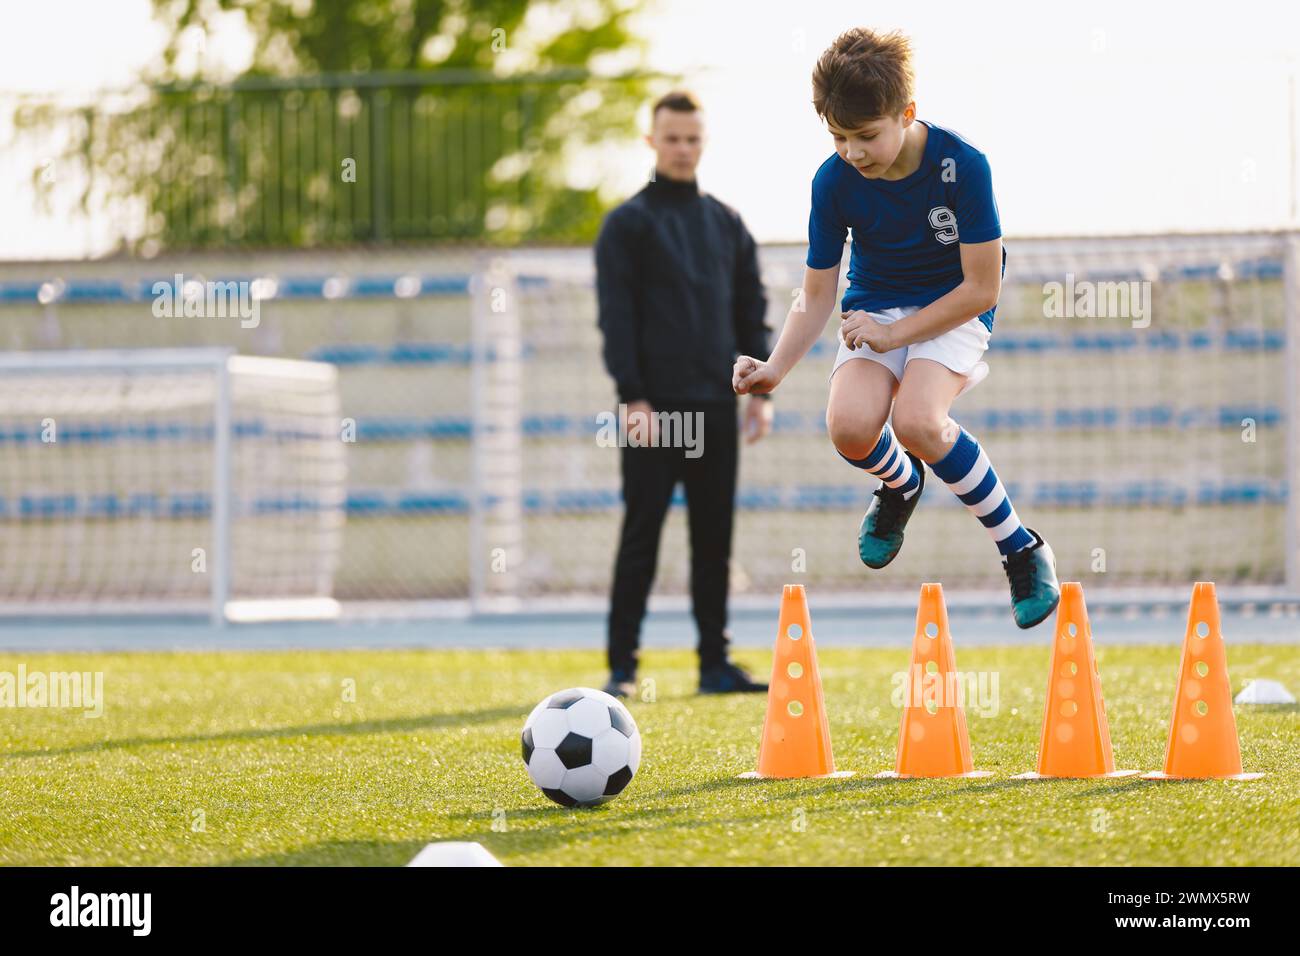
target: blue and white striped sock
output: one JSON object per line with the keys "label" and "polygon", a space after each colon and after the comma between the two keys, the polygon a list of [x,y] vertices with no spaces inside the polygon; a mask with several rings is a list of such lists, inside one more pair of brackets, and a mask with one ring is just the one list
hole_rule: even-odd
{"label": "blue and white striped sock", "polygon": [[1008,555],[1035,543],[1035,539],[1022,525],[1001,482],[982,447],[963,427],[956,441],[945,457],[930,465],[931,469],[958,497],[989,531],[1002,555]]}
{"label": "blue and white striped sock", "polygon": [[879,478],[886,486],[903,492],[904,500],[910,499],[919,487],[920,480],[912,463],[897,440],[890,425],[886,422],[875,446],[866,458],[857,460],[851,459],[839,452],[843,459]]}

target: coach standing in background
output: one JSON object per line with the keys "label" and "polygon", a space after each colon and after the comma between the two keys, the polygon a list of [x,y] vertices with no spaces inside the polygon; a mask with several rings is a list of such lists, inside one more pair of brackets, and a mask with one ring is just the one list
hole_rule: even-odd
{"label": "coach standing in background", "polygon": [[[669,92],[655,103],[647,142],[657,154],[654,176],[640,192],[608,213],[596,244],[597,293],[604,360],[626,410],[629,435],[650,436],[637,447],[630,439],[621,450],[622,495],[625,507],[614,573],[608,622],[609,693],[624,697],[635,693],[640,631],[655,573],[661,530],[677,481],[685,482],[691,556],[691,595],[698,636],[701,693],[767,690],[728,659],[727,597],[738,457],[738,408],[731,380],[735,355],[769,356],[766,298],[760,276],[755,242],[735,210],[700,190],[694,176],[705,140],[702,109],[692,93]],[[702,423],[702,455],[652,429],[657,412],[680,412]],[[744,413],[747,441],[754,442],[769,431],[773,414],[767,396],[749,396]]]}

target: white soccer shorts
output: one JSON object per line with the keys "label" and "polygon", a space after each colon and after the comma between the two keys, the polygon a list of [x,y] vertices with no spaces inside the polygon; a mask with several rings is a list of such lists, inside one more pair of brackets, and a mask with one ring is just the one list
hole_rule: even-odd
{"label": "white soccer shorts", "polygon": [[[992,334],[977,316],[960,326],[932,339],[897,348],[885,353],[876,353],[865,344],[850,350],[841,337],[831,376],[847,361],[854,359],[866,359],[885,365],[901,383],[906,363],[917,358],[931,359],[960,374],[966,375],[969,379],[960,392],[968,391],[988,375],[988,365],[981,360]],[[882,323],[890,324],[919,310],[920,306],[904,306],[868,313]]]}

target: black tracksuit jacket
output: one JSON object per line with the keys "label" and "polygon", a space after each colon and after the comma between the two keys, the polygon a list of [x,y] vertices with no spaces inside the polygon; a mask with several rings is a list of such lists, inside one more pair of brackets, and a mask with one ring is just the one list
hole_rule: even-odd
{"label": "black tracksuit jacket", "polygon": [[647,399],[655,408],[681,404],[735,402],[731,381],[735,356],[743,353],[765,361],[770,355],[767,299],[760,276],[756,245],[736,210],[700,190],[696,181],[675,181],[660,175],[606,216],[595,247],[599,324],[604,337],[603,357],[623,403]]}

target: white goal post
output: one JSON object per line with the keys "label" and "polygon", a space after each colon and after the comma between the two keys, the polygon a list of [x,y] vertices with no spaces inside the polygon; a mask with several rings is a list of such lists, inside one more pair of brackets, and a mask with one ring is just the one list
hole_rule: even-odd
{"label": "white goal post", "polygon": [[214,621],[336,616],[333,581],[341,550],[346,500],[346,466],[336,368],[328,363],[242,356],[228,348],[27,352],[0,354],[0,615],[206,614]]}

